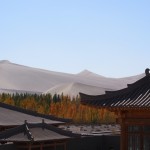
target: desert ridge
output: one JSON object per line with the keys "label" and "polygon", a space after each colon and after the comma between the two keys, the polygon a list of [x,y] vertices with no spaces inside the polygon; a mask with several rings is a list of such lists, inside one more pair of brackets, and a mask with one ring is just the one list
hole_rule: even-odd
{"label": "desert ridge", "polygon": [[62,93],[66,95],[72,96],[76,96],[80,92],[92,95],[97,95],[104,94],[106,90],[107,91],[117,90],[126,87],[127,85],[136,81],[144,76],[144,74],[141,74],[129,77],[121,78],[112,78],[106,77],[99,75],[87,70],[84,70],[77,74],[73,74],[58,72],[46,70],[39,68],[35,68],[18,64],[13,63],[7,60],[1,60],[0,63],[0,93],[27,93],[48,94],[46,93],[56,94],[54,93],[60,94]]}

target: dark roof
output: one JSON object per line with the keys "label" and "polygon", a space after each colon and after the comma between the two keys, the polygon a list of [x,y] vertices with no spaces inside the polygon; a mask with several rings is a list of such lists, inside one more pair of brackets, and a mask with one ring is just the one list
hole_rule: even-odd
{"label": "dark roof", "polygon": [[44,122],[37,124],[33,124],[27,123],[26,120],[24,124],[17,127],[6,130],[0,133],[0,142],[28,142],[32,141],[36,142],[43,141],[51,141],[62,140],[71,138],[80,137],[80,135],[79,134],[75,134],[70,131],[65,131],[52,125],[49,125]]}
{"label": "dark roof", "polygon": [[146,76],[132,84],[128,84],[126,88],[120,90],[114,91],[106,91],[106,94],[101,95],[97,95],[93,96],[94,95],[88,95],[81,93],[80,92],[81,103],[85,105],[88,105],[96,107],[111,108],[122,108],[134,109],[138,108],[143,109],[150,109],[150,74],[145,71],[147,73]]}
{"label": "dark roof", "polygon": [[0,126],[10,126],[19,125],[23,124],[24,120],[26,120],[31,123],[40,123],[42,119],[44,119],[46,123],[51,124],[63,124],[69,122],[71,122],[71,119],[58,118],[54,116],[50,115],[47,115],[41,114],[28,110],[13,106],[6,104],[0,102]]}

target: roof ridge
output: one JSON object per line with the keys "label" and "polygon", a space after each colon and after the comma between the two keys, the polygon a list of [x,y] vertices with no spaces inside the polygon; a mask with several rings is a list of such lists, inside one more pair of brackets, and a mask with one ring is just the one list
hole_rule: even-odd
{"label": "roof ridge", "polygon": [[25,125],[24,123],[25,131],[26,135],[27,133],[27,137],[30,141],[34,141],[34,136],[33,138],[32,133],[29,129],[27,121],[25,119]]}

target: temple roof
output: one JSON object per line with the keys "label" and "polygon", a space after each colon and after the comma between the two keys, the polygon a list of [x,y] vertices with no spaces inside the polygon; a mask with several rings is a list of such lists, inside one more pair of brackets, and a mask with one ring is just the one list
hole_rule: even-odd
{"label": "temple roof", "polygon": [[28,120],[29,123],[40,123],[42,119],[44,119],[46,123],[55,125],[58,124],[63,124],[68,122],[72,122],[71,121],[70,119],[58,118],[54,116],[50,115],[47,115],[41,114],[28,110],[13,106],[6,104],[0,102],[0,126],[11,126],[22,125],[24,121],[24,120]]}
{"label": "temple roof", "polygon": [[120,108],[125,109],[123,108],[134,109],[150,109],[150,78],[149,69],[147,69],[145,70],[146,76],[139,80],[134,83],[130,84],[127,85],[127,88],[115,91],[106,91],[106,94],[100,95],[89,95],[82,93],[80,93],[81,103],[84,105],[88,105],[96,107],[107,108]]}
{"label": "temple roof", "polygon": [[32,141],[36,142],[43,141],[51,141],[62,140],[71,138],[80,137],[80,135],[79,134],[75,134],[70,131],[65,131],[52,125],[49,125],[44,122],[36,124],[27,123],[27,121],[25,121],[25,123],[17,127],[6,130],[0,133],[0,142],[28,142]]}

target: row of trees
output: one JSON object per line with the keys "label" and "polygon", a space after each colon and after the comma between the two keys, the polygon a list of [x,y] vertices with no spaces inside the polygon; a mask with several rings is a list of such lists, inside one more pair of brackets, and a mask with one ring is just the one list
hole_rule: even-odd
{"label": "row of trees", "polygon": [[76,98],[72,98],[72,99],[68,96],[64,96],[63,94],[59,95],[56,94],[53,96],[50,94],[43,95],[33,94],[7,94],[2,93],[4,94],[0,94],[0,101],[5,103],[23,108],[38,112],[39,113],[55,115],[55,116],[65,118],[71,118],[76,123],[111,123],[115,122],[115,120],[116,116],[111,112],[105,109],[98,109],[82,105],[80,102],[80,98],[77,96]]}

